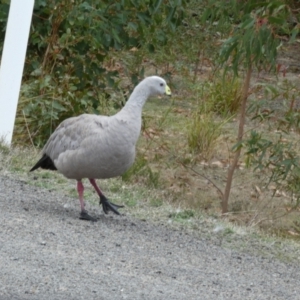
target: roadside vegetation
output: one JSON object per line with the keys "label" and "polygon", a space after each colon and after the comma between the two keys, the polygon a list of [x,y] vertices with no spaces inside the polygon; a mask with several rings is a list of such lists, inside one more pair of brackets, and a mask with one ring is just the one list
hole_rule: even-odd
{"label": "roadside vegetation", "polygon": [[[22,87],[14,134],[14,150],[9,151],[4,145],[0,147],[0,157],[7,169],[25,174],[35,159],[38,151],[62,119],[82,113],[113,114],[121,108],[133,88],[144,76],[158,74],[167,80],[174,94],[172,99],[150,99],[146,105],[143,116],[143,126],[135,165],[118,180],[107,183],[113,196],[122,195],[128,208],[146,204],[150,214],[166,205],[181,208],[168,215],[175,222],[185,222],[200,213],[215,218],[224,218],[235,224],[258,227],[269,232],[298,239],[300,235],[299,207],[300,193],[299,129],[300,124],[299,105],[300,90],[299,77],[300,71],[299,36],[300,6],[298,1],[212,1],[182,0],[156,1],[144,0],[118,1],[50,1],[36,0]],[[50,181],[52,186],[68,185],[67,192],[74,188],[65,180],[51,172],[43,172],[44,184]],[[1,41],[3,41],[9,1],[0,0]],[[26,155],[16,154],[17,149],[28,147],[35,150]],[[36,180],[30,177],[32,183]]]}

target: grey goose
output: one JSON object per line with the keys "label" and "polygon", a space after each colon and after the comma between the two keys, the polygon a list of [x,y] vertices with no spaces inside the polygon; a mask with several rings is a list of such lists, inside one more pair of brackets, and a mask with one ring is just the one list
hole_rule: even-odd
{"label": "grey goose", "polygon": [[94,217],[90,216],[86,210],[83,196],[84,188],[82,181],[83,178],[88,178],[100,198],[100,203],[106,215],[109,210],[119,215],[118,208],[123,207],[115,204],[109,201],[98,186],[95,179],[101,179],[110,178],[122,175],[125,171],[129,169],[135,160],[136,146],[137,141],[140,134],[142,122],[142,109],[147,99],[151,96],[162,95],[162,94],[171,95],[171,91],[163,78],[156,76],[150,76],[141,81],[135,88],[125,105],[119,112],[112,116],[108,116],[88,114],[84,114],[64,120],[51,135],[43,149],[41,159],[31,168],[30,172],[39,168],[52,170],[56,170],[68,178],[77,180],[77,189],[81,208],[80,219],[96,221]]}

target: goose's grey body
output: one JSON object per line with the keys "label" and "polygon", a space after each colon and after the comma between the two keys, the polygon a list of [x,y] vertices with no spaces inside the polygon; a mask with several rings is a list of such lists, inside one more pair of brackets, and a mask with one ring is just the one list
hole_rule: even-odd
{"label": "goose's grey body", "polygon": [[44,153],[51,157],[56,167],[62,174],[71,179],[94,178],[101,179],[114,177],[122,174],[133,164],[135,156],[135,146],[140,132],[141,124],[141,117],[137,116],[130,120],[129,115],[120,114],[110,117],[84,114],[77,117],[68,119],[61,123],[49,140],[44,148]]}
{"label": "goose's grey body", "polygon": [[141,130],[142,114],[142,108],[149,96],[167,93],[169,95],[172,93],[164,80],[156,75],[145,79],[136,87],[123,109],[113,116],[100,116],[88,114],[84,114],[67,119],[60,124],[50,137],[42,151],[43,157],[31,170],[32,171],[40,167],[48,169],[56,169],[66,177],[72,179],[76,179],[79,184],[78,191],[82,210],[83,212],[83,200],[80,191],[83,187],[81,180],[88,177],[101,198],[102,192],[96,188],[94,179],[100,179],[109,178],[121,175],[133,164],[135,157],[135,147]]}

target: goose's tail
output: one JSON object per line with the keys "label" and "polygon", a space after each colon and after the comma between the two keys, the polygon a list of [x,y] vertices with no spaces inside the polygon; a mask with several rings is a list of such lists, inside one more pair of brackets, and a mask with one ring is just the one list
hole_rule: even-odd
{"label": "goose's tail", "polygon": [[53,170],[57,170],[57,169],[54,164],[54,163],[50,157],[48,155],[44,154],[40,160],[30,169],[30,173],[31,172],[39,168]]}

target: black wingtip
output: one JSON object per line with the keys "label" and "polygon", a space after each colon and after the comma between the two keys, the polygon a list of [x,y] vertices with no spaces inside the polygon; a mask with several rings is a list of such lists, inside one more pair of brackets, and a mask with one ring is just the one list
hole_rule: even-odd
{"label": "black wingtip", "polygon": [[57,169],[54,164],[54,163],[50,157],[48,155],[44,154],[40,160],[30,169],[30,173],[31,172],[39,168],[53,170],[57,170]]}

